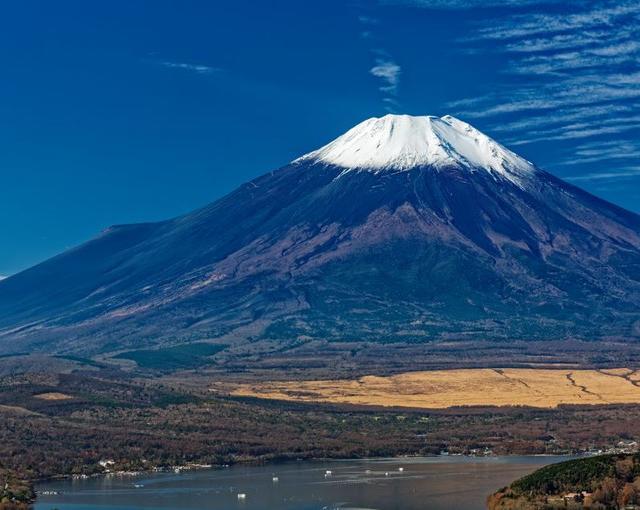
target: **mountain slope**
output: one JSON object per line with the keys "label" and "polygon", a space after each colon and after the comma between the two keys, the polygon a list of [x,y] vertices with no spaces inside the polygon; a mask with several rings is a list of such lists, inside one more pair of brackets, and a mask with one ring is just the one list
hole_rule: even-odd
{"label": "mountain slope", "polygon": [[314,341],[418,344],[448,340],[518,340],[613,339],[627,341],[640,339],[640,217],[554,178],[456,118],[389,116],[364,122],[328,145],[247,184],[203,209],[165,222],[111,227],[93,240],[0,283],[0,352],[34,350],[94,355],[144,347],[206,340],[227,344],[246,353],[278,351]]}
{"label": "mountain slope", "polygon": [[633,508],[640,499],[640,454],[613,454],[575,459],[543,467],[489,496],[487,505],[490,510],[535,510],[544,508],[549,510],[571,508],[575,509],[592,508]]}

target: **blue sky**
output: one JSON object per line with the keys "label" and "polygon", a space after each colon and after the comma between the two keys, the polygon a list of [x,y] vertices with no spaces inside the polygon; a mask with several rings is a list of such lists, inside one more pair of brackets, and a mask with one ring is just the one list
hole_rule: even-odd
{"label": "blue sky", "polygon": [[108,225],[164,219],[209,203],[245,181],[279,166],[325,143],[366,118],[392,112],[459,116],[550,172],[622,206],[640,213],[640,2],[505,0],[216,1],[114,0],[108,2],[23,0],[4,4],[0,24],[1,78],[0,83],[0,232],[0,275],[12,274],[93,236]]}

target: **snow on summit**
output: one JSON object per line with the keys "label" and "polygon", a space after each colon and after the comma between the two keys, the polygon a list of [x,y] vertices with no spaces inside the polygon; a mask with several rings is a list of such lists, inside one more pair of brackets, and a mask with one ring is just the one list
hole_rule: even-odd
{"label": "snow on summit", "polygon": [[325,146],[299,158],[295,162],[316,162],[343,167],[348,170],[364,170],[376,173],[384,171],[402,171],[423,166],[440,168],[450,166],[464,167],[474,170],[483,169],[515,181],[536,171],[533,165],[465,122],[448,115],[444,117],[399,115],[390,114],[379,118],[371,118],[357,125]]}

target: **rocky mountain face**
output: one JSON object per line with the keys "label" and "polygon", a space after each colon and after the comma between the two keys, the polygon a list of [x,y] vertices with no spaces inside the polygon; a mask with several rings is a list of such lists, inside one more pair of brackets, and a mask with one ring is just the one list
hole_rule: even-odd
{"label": "rocky mountain face", "polygon": [[130,350],[209,342],[230,346],[219,354],[222,358],[231,353],[262,357],[290,351],[321,357],[335,348],[354,351],[410,346],[414,353],[462,341],[469,349],[490,341],[494,345],[528,345],[532,342],[595,341],[631,344],[640,339],[640,217],[597,198],[544,172],[467,124],[452,117],[388,116],[366,120],[324,147],[248,183],[203,209],[165,222],[111,227],[89,242],[0,282],[0,353],[32,351],[89,356],[110,355]]}

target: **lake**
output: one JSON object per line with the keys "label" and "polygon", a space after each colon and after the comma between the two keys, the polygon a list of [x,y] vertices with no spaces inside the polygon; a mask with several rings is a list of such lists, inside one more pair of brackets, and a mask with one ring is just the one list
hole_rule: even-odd
{"label": "lake", "polygon": [[227,468],[167,473],[144,474],[132,477],[110,476],[76,480],[64,480],[39,484],[38,491],[58,492],[39,496],[35,510],[178,510],[191,509],[214,510],[323,510],[339,509],[418,510],[484,509],[487,495],[521,476],[547,464],[567,460],[568,457],[537,456],[481,457],[442,456],[438,457],[358,460],[304,461],[262,466],[235,466]]}

